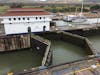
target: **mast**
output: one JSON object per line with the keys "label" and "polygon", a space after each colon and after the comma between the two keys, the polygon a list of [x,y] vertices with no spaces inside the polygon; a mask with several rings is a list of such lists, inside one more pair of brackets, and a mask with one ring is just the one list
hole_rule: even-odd
{"label": "mast", "polygon": [[77,15],[77,6],[75,10],[75,15]]}
{"label": "mast", "polygon": [[81,16],[83,13],[83,0],[82,1],[81,12]]}

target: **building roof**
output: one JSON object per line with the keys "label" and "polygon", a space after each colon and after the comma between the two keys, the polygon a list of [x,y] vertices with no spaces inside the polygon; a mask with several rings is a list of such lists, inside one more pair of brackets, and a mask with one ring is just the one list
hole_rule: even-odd
{"label": "building roof", "polygon": [[43,9],[39,8],[13,8],[11,9],[7,10],[9,11],[45,11]]}
{"label": "building roof", "polygon": [[34,8],[14,8],[9,10],[4,14],[1,16],[27,16],[40,15],[50,15],[50,13],[43,10],[44,9]]}

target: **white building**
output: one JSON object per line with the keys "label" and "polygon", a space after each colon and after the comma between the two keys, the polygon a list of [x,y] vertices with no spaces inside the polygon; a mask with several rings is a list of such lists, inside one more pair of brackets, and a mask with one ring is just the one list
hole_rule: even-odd
{"label": "white building", "polygon": [[50,24],[51,18],[49,17],[51,17],[50,13],[43,10],[44,9],[39,9],[35,8],[37,9],[31,8],[15,8],[8,10],[7,13],[3,14],[0,18],[4,19],[0,22],[3,24],[4,24],[5,35],[6,34],[11,34],[22,33],[26,33],[27,32],[27,28],[30,27],[31,27],[31,31],[34,32],[41,32],[45,30],[45,31],[49,31],[50,29]]}

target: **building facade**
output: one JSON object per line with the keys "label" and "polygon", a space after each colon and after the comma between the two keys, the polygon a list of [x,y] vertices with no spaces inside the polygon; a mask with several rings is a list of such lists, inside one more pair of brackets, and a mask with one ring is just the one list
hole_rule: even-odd
{"label": "building facade", "polygon": [[28,26],[29,27],[31,27],[31,31],[33,32],[37,32],[48,31],[50,30],[50,26],[51,16],[49,12],[47,12],[42,9],[36,9],[30,8],[32,9],[28,8],[16,8],[12,9],[8,10],[9,11],[1,16],[1,18],[4,20],[0,23],[4,24],[5,35],[6,34],[14,34],[23,33],[27,33]]}

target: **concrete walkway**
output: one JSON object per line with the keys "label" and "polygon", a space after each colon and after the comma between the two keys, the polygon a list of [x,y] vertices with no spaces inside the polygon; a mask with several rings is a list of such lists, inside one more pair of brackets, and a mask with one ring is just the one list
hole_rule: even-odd
{"label": "concrete walkway", "polygon": [[[77,62],[76,62],[70,64],[66,64],[62,65],[47,69],[41,71],[41,72],[34,74],[37,75],[100,75],[100,62],[99,62],[94,59],[89,59],[91,60],[85,60]],[[34,75],[33,73],[32,75]]]}

